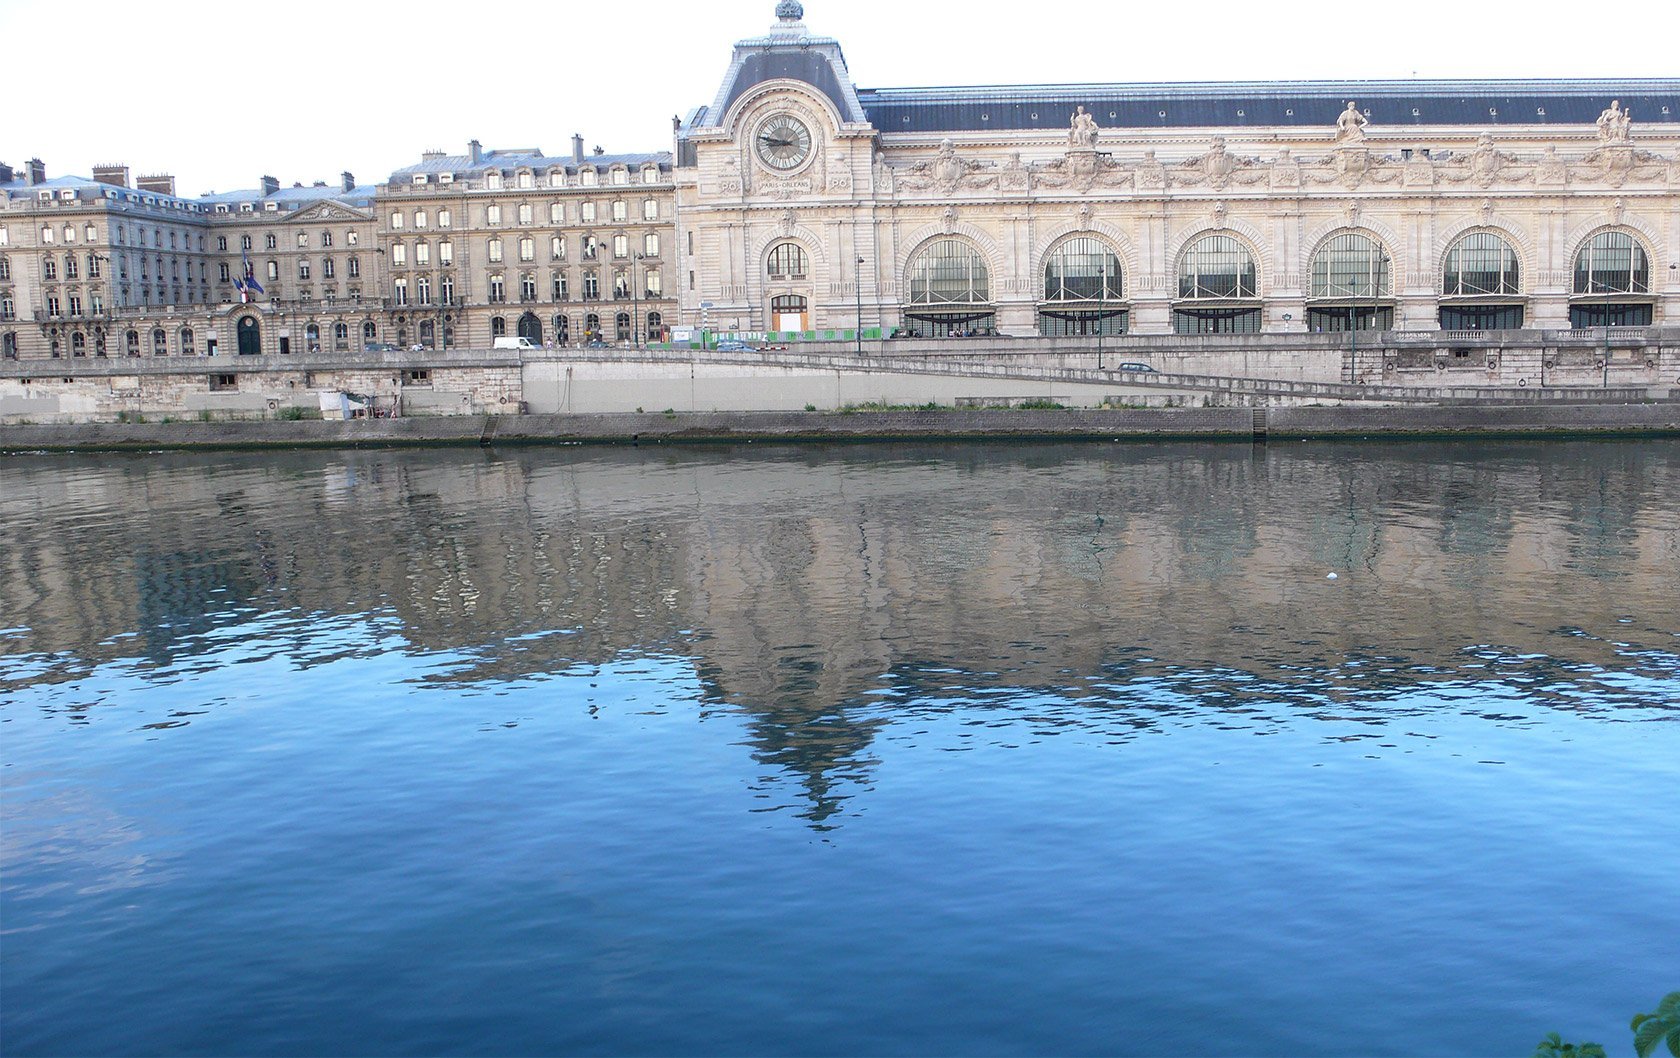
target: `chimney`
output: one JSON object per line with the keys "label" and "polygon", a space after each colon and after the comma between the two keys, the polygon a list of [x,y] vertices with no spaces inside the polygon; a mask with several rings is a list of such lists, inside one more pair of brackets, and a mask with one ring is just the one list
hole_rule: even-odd
{"label": "chimney", "polygon": [[479,141],[475,139],[469,142],[468,149],[469,161],[471,165],[476,166],[482,161],[482,147]]}
{"label": "chimney", "polygon": [[353,191],[356,185],[355,179],[352,173],[348,171],[341,172],[341,190],[346,193]]}
{"label": "chimney", "polygon": [[12,182],[15,178],[15,172],[10,165],[0,162],[0,184],[7,184]]}
{"label": "chimney", "polygon": [[173,175],[163,174],[139,176],[136,180],[136,189],[171,196],[175,196],[175,183]]}
{"label": "chimney", "polygon": [[44,162],[38,158],[33,158],[26,163],[27,169],[27,181],[29,185],[38,185],[46,181]]}
{"label": "chimney", "polygon": [[261,179],[261,186],[263,197],[271,196],[277,193],[279,189],[279,183],[277,179],[270,175],[264,175]]}
{"label": "chimney", "polygon": [[584,138],[579,134],[574,134],[572,138],[573,158],[575,164],[582,164],[584,160]]}
{"label": "chimney", "polygon": [[126,165],[112,164],[93,166],[93,177],[94,181],[104,184],[127,188],[130,181],[130,170]]}
{"label": "chimney", "polygon": [[604,148],[599,145],[595,145],[593,153],[598,156],[604,155]]}

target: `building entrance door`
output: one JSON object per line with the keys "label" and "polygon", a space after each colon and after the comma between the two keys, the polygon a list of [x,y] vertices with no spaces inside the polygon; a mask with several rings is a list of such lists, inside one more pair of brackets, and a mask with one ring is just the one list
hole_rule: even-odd
{"label": "building entrance door", "polygon": [[771,315],[773,329],[779,332],[802,332],[808,329],[808,310],[806,298],[798,295],[780,295],[772,298]]}
{"label": "building entrance door", "polygon": [[542,343],[542,327],[539,319],[535,314],[527,312],[518,319],[517,328],[517,337],[526,338],[539,347]]}
{"label": "building entrance door", "polygon": [[240,319],[237,325],[238,354],[254,356],[261,354],[261,348],[260,325],[255,317],[247,316]]}

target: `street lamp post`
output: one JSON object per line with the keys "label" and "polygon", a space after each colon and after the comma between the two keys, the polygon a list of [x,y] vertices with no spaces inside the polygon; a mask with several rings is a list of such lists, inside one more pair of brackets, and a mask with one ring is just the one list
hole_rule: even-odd
{"label": "street lamp post", "polygon": [[1099,286],[1098,311],[1096,320],[1097,330],[1097,364],[1099,371],[1103,370],[1103,341],[1105,326],[1104,308],[1106,289],[1106,260],[1099,265]]}
{"label": "street lamp post", "polygon": [[856,323],[854,335],[856,344],[856,354],[860,359],[862,355],[861,335],[862,329],[861,304],[861,267],[864,262],[863,256],[856,256],[854,267],[854,284],[856,300]]}

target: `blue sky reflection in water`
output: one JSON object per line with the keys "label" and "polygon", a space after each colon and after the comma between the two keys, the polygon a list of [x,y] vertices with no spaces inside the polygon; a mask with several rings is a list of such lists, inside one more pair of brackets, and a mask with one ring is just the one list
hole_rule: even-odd
{"label": "blue sky reflection in water", "polygon": [[1672,825],[1679,798],[1680,443],[1193,446],[944,446],[18,458],[0,461],[0,968],[7,1053],[1033,1053],[1522,1054],[1551,1029],[1628,1051],[1626,1019],[1677,984],[1663,938],[1680,935]]}

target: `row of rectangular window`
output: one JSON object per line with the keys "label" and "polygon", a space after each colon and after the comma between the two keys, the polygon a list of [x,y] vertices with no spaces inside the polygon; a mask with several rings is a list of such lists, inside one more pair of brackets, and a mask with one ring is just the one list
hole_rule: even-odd
{"label": "row of rectangular window", "polygon": [[[456,174],[451,171],[434,174],[418,173],[411,174],[410,184],[415,187],[428,185],[434,175],[438,185],[453,185],[456,181]],[[492,191],[506,188],[506,178],[500,170],[493,169],[483,172],[484,187]],[[599,171],[590,166],[579,170],[579,186],[592,187],[600,185]],[[568,186],[566,170],[556,168],[546,174],[546,187],[563,188]],[[625,186],[631,183],[628,168],[615,167],[609,170],[609,184],[616,186]],[[515,173],[514,186],[520,189],[528,189],[537,187],[536,173],[529,171]],[[643,184],[652,185],[659,183],[659,170],[657,166],[645,166],[640,170]]]}
{"label": "row of rectangular window", "polygon": [[[414,229],[425,229],[432,225],[432,216],[426,209],[416,209],[410,214],[397,209],[389,213],[389,227],[400,231],[411,224]],[[579,202],[578,223],[593,223],[601,219],[596,202]],[[485,205],[484,222],[485,226],[499,226],[505,222],[502,205],[493,203]],[[513,212],[519,225],[528,226],[534,223],[535,212],[532,203],[520,203]],[[551,201],[548,212],[549,224],[568,224],[565,203]],[[627,222],[629,217],[628,204],[624,199],[610,202],[609,215],[614,222]],[[658,199],[643,200],[642,220],[657,221],[660,215]],[[437,209],[435,217],[437,228],[452,227],[453,217],[450,209]]]}

